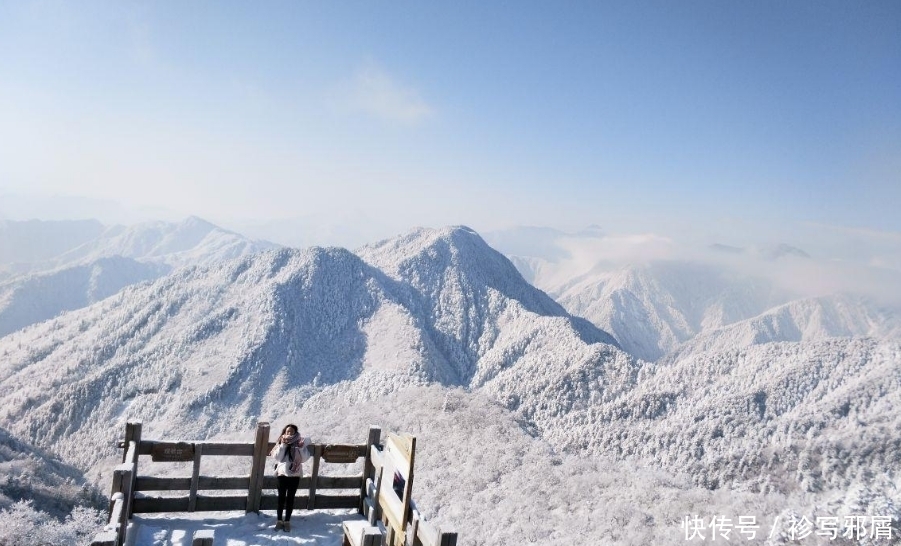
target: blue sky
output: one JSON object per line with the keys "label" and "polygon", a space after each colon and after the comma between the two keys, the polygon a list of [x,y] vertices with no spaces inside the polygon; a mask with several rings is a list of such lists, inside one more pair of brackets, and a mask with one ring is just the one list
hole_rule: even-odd
{"label": "blue sky", "polygon": [[[413,225],[467,224],[483,231],[522,223],[574,229],[589,224],[624,230],[692,229],[713,238],[732,230],[732,240],[768,229],[785,239],[798,226],[832,226],[864,232],[901,232],[901,2],[455,2],[451,3],[25,2],[0,1],[0,175],[1,213],[15,217],[11,203],[54,196],[79,196],[67,212],[76,217],[116,209],[136,214],[195,214],[232,227],[302,218],[394,232]],[[77,203],[103,201],[92,209]]]}

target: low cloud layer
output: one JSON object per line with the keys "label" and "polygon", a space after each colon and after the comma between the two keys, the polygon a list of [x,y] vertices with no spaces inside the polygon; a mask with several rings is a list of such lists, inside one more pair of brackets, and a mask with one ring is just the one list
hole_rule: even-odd
{"label": "low cloud layer", "polygon": [[888,307],[901,308],[901,235],[815,226],[814,231],[831,234],[804,246],[769,244],[743,247],[724,244],[709,244],[689,243],[656,233],[626,234],[548,232],[539,245],[532,245],[536,252],[528,253],[528,235],[534,236],[535,228],[524,230],[520,239],[516,238],[517,229],[506,230],[503,237],[488,233],[486,239],[513,248],[533,264],[535,284],[548,291],[554,291],[577,278],[602,278],[610,272],[626,267],[661,261],[681,261],[701,263],[738,275],[745,275],[766,279],[800,298],[821,296],[837,293],[850,293],[866,297]]}

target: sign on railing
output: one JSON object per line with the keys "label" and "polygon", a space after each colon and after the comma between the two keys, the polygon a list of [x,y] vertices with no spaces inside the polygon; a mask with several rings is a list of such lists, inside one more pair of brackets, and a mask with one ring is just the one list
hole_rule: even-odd
{"label": "sign on railing", "polygon": [[153,462],[185,462],[194,460],[194,444],[183,442],[175,443],[155,442],[151,448],[151,457]]}
{"label": "sign on railing", "polygon": [[329,444],[324,446],[322,456],[325,461],[331,463],[354,463],[361,457],[365,455],[359,452],[361,446],[355,445],[341,445]]}

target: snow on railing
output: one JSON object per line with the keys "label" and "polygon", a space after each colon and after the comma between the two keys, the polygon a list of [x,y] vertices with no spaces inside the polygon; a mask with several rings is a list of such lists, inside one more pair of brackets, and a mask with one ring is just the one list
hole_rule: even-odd
{"label": "snow on railing", "polygon": [[[126,425],[122,463],[114,469],[109,507],[109,523],[95,537],[90,546],[123,546],[129,530],[129,521],[134,513],[154,513],[243,510],[250,513],[277,508],[277,496],[263,494],[264,490],[277,490],[277,477],[265,475],[266,458],[274,443],[269,441],[270,427],[268,422],[258,422],[255,443],[209,442],[170,442],[141,440],[142,421],[130,419]],[[299,488],[305,495],[297,494],[295,507],[307,510],[353,508],[363,515],[371,498],[374,473],[382,468],[383,453],[398,452],[399,438],[390,434],[383,452],[379,445],[381,430],[371,426],[366,444],[311,444],[312,464],[310,475],[301,478]],[[410,496],[412,481],[412,455],[402,477],[409,485],[403,492],[402,510],[387,510],[392,517],[398,544],[409,534],[412,544],[418,546],[453,546],[456,542],[456,533],[443,532],[423,521]],[[228,456],[251,457],[250,476],[200,476],[200,464],[203,456]],[[159,477],[138,475],[139,455],[150,455],[153,462],[193,462],[192,477]],[[327,476],[320,473],[321,463],[347,464],[356,462],[364,458],[362,474],[354,476]],[[247,495],[201,495],[199,491],[243,490],[247,490]],[[183,491],[188,493],[182,496],[152,496],[155,491]],[[323,494],[319,491],[356,490],[356,494]],[[194,537],[197,544],[212,545],[212,538]],[[376,505],[386,504],[381,497],[376,497]]]}

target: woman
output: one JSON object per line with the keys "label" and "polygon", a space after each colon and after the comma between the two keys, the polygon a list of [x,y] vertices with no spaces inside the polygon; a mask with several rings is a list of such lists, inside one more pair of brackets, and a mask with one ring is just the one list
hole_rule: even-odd
{"label": "woman", "polygon": [[284,427],[278,440],[269,455],[276,460],[275,471],[278,483],[278,497],[276,530],[282,529],[286,532],[290,532],[290,521],[293,510],[295,496],[302,473],[301,463],[309,459],[309,452],[307,448],[308,439],[300,436],[296,425],[289,424]]}

